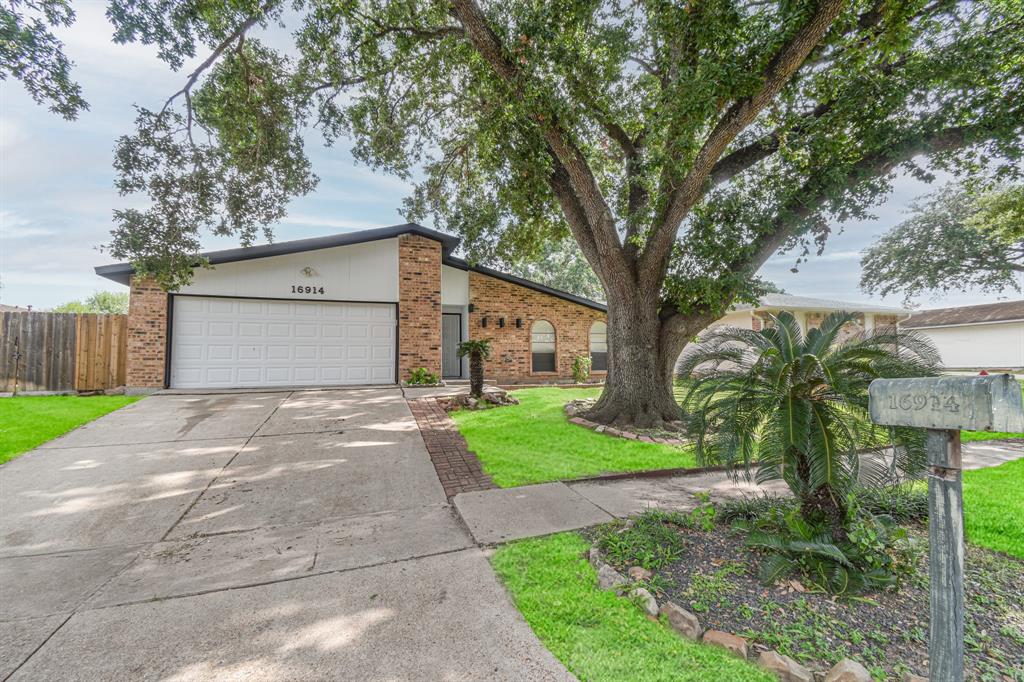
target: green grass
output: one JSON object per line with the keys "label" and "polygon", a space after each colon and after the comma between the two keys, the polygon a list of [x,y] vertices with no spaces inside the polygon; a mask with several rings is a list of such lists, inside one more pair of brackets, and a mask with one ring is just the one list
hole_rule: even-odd
{"label": "green grass", "polygon": [[25,396],[0,399],[0,464],[7,461],[81,425],[138,400],[139,397],[111,396]]}
{"label": "green grass", "polygon": [[610,473],[696,466],[692,452],[668,446],[613,437],[593,432],[568,422],[564,412],[564,403],[576,399],[597,397],[601,389],[532,388],[513,392],[520,405],[487,410],[454,412],[453,416],[470,449],[479,457],[485,470],[500,488]]}
{"label": "green grass", "polygon": [[1024,433],[998,432],[961,431],[961,442],[982,441],[1013,438],[1024,439]]}
{"label": "green grass", "polygon": [[1024,559],[1024,486],[1024,458],[997,466],[963,472],[965,534],[969,542]]}
{"label": "green grass", "polygon": [[609,591],[598,590],[594,569],[582,557],[589,544],[573,532],[543,538],[522,541],[500,548],[492,559],[493,566],[511,594],[514,602],[542,642],[572,673],[585,682],[616,681],[627,679],[651,681],[661,680],[690,681],[728,680],[739,682],[773,680],[768,674],[720,649],[682,639],[665,625],[648,620],[637,606]]}

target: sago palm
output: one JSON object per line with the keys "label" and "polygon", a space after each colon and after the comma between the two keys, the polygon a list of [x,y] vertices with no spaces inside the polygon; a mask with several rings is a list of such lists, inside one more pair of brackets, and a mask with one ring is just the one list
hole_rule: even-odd
{"label": "sago palm", "polygon": [[457,352],[459,357],[469,356],[470,366],[470,395],[475,398],[481,398],[483,391],[484,379],[483,375],[484,361],[490,357],[491,349],[490,339],[465,340],[458,347]]}
{"label": "sago palm", "polygon": [[[718,464],[744,464],[749,469],[756,464],[757,481],[784,479],[800,503],[801,514],[810,521],[824,524],[839,537],[845,536],[848,493],[859,480],[877,483],[894,468],[913,476],[924,469],[923,438],[913,429],[884,429],[871,425],[868,415],[868,383],[879,377],[934,376],[939,356],[930,341],[912,332],[889,327],[840,339],[841,328],[855,320],[853,313],[833,313],[819,327],[804,334],[793,314],[784,312],[772,317],[762,332],[723,326],[708,333],[684,355],[679,377],[690,382],[683,404],[690,416],[699,461]],[[863,457],[873,451],[894,457]]]}

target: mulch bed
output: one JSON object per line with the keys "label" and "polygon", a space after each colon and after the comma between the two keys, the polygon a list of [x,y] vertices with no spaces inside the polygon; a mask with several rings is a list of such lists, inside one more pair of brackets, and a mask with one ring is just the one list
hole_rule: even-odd
{"label": "mulch bed", "polygon": [[[922,579],[915,585],[904,585],[901,590],[859,595],[855,598],[835,598],[825,594],[799,591],[803,586],[794,582],[766,588],[756,578],[757,557],[743,545],[743,536],[721,525],[711,532],[681,530],[687,547],[681,559],[655,573],[668,584],[659,598],[671,600],[696,614],[704,627],[743,635],[757,649],[774,649],[798,659],[813,670],[826,670],[845,656],[859,661],[877,677],[897,679],[906,671],[927,676],[929,603],[927,586]],[[988,550],[968,546],[965,567],[967,680],[1024,681],[1024,562]],[[927,531],[917,526],[911,532],[926,544]],[[922,557],[919,575],[927,576],[927,554]]]}

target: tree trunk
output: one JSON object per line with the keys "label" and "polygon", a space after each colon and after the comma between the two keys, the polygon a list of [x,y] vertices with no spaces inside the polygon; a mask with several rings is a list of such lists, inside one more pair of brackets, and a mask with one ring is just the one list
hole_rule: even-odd
{"label": "tree trunk", "polygon": [[478,398],[482,396],[484,381],[483,360],[482,353],[478,351],[472,351],[470,354],[470,393],[471,397]]}
{"label": "tree trunk", "polygon": [[597,403],[586,415],[588,419],[604,424],[645,428],[674,428],[683,414],[673,395],[673,369],[682,345],[664,342],[657,306],[657,297],[634,290],[631,294],[609,292],[608,311],[608,370],[605,387]]}

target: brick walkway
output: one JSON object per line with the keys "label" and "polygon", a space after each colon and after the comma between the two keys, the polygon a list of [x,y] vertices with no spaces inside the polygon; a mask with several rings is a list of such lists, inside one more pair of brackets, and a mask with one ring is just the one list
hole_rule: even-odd
{"label": "brick walkway", "polygon": [[435,398],[423,398],[407,401],[410,409],[416,420],[438,477],[449,500],[458,493],[485,490],[497,488],[489,476],[483,472],[479,461],[475,455],[469,451],[465,440],[459,432],[455,424]]}

